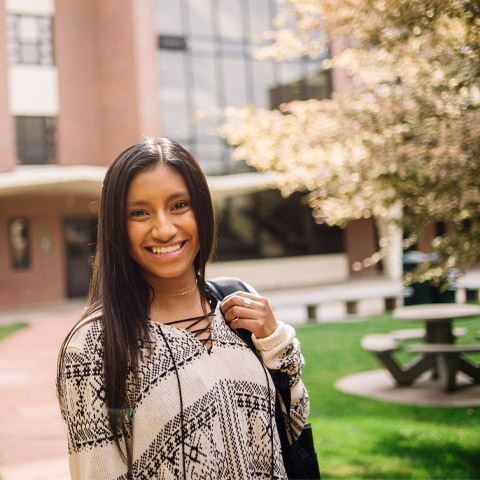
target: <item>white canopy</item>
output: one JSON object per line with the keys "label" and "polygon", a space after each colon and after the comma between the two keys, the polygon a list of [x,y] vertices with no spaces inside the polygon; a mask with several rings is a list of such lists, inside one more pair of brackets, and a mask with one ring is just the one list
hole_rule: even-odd
{"label": "white canopy", "polygon": [[[42,165],[40,166],[18,166],[15,170],[10,172],[0,173],[0,197],[33,193],[61,193],[77,195],[84,195],[98,198],[100,195],[106,168],[97,166],[74,166]],[[242,195],[271,188],[274,186],[274,174],[270,173],[251,172],[238,174],[206,177],[214,200]]]}

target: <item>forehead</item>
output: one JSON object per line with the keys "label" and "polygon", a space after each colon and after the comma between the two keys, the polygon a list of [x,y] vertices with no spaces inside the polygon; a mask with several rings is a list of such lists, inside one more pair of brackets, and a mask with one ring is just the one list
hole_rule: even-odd
{"label": "forehead", "polygon": [[165,164],[159,163],[154,168],[143,171],[139,173],[131,180],[127,194],[127,198],[141,194],[150,194],[154,193],[161,194],[165,193],[170,194],[177,191],[183,190],[189,192],[185,181],[182,175],[175,169]]}

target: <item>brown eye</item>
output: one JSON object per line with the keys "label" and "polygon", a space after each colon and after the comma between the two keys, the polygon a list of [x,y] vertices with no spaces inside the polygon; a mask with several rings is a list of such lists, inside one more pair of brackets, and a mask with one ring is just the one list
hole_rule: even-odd
{"label": "brown eye", "polygon": [[185,201],[179,201],[174,204],[173,209],[176,210],[187,208],[189,206],[189,202]]}
{"label": "brown eye", "polygon": [[145,210],[135,210],[129,213],[129,217],[140,217],[148,214],[147,213]]}

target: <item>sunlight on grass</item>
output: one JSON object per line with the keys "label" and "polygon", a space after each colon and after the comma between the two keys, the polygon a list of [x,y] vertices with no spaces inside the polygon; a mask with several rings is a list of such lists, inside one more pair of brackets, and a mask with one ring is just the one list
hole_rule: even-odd
{"label": "sunlight on grass", "polygon": [[5,325],[0,325],[0,340],[1,340],[12,333],[16,331],[26,327],[27,325],[28,324],[21,322],[23,323],[16,323]]}
{"label": "sunlight on grass", "polygon": [[[382,368],[375,357],[361,348],[360,341],[363,336],[370,333],[383,333],[399,328],[397,323],[389,314],[354,323],[334,323],[297,327],[297,332],[306,362],[303,378],[309,392],[311,401],[311,412],[309,420],[312,424],[323,479],[331,478],[346,479],[426,479],[476,479],[480,470],[480,435],[478,429],[480,421],[480,408],[449,408],[425,407],[388,403],[346,394],[335,389],[334,385],[337,380],[352,373]],[[480,317],[472,320],[457,321],[454,325],[467,327],[470,333],[462,342],[475,342],[475,332],[480,330]],[[470,357],[478,362],[480,358],[477,354]],[[411,359],[411,355],[406,353],[403,361]]]}

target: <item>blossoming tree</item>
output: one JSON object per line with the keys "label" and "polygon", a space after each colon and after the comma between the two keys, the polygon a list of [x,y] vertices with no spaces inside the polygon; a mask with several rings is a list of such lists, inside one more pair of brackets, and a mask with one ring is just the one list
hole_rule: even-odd
{"label": "blossoming tree", "polygon": [[[370,217],[405,231],[405,245],[414,244],[424,226],[436,222],[447,222],[447,234],[437,236],[430,245],[437,258],[421,267],[415,278],[441,280],[450,268],[462,268],[480,260],[480,5],[476,0],[279,0],[282,6],[275,22],[278,29],[263,36],[270,43],[257,53],[262,58],[289,59],[303,55],[320,56],[329,45],[329,39],[344,38],[348,48],[324,63],[325,68],[345,68],[350,79],[348,88],[325,100],[294,101],[272,111],[252,108],[226,110],[227,121],[220,132],[235,147],[234,156],[261,170],[275,171],[279,189],[286,195],[298,190],[308,191],[308,201],[318,222],[343,226],[351,219]],[[382,258],[382,249],[373,260]],[[388,246],[384,238],[379,245]]]}

